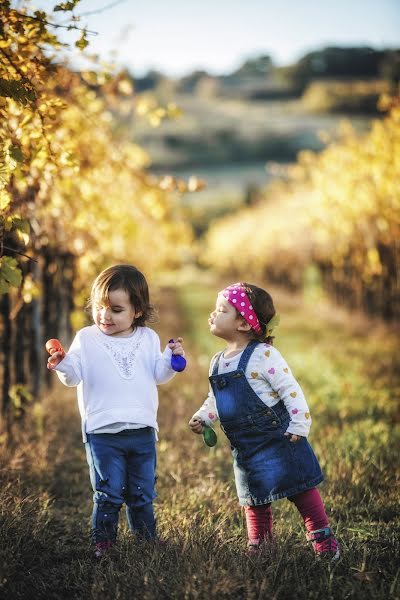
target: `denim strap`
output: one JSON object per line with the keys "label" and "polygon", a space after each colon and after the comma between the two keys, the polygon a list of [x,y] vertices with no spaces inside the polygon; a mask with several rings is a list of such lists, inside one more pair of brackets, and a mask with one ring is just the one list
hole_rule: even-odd
{"label": "denim strap", "polygon": [[214,376],[218,375],[218,369],[220,357],[222,356],[223,352],[224,351],[220,351],[216,356],[213,366],[212,374],[210,375]]}
{"label": "denim strap", "polygon": [[[249,360],[255,348],[259,342],[255,340],[251,340],[248,344],[243,352],[238,365],[237,370],[241,370],[245,371]],[[219,361],[224,351],[220,351],[217,355],[213,365],[212,376],[218,376],[218,371]]]}
{"label": "denim strap", "polygon": [[259,343],[257,340],[251,340],[243,352],[238,365],[237,370],[241,370],[245,371],[247,367],[247,365],[252,354],[256,347]]}

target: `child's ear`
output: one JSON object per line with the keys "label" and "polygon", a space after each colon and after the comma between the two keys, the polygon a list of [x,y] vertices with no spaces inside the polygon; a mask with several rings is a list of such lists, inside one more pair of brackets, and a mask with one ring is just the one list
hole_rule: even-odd
{"label": "child's ear", "polygon": [[251,326],[250,325],[244,318],[240,317],[240,321],[238,326],[237,329],[238,331],[242,331],[247,332],[251,330]]}
{"label": "child's ear", "polygon": [[134,316],[136,318],[134,319],[140,318],[143,314],[143,312],[141,311],[137,312],[136,312]]}

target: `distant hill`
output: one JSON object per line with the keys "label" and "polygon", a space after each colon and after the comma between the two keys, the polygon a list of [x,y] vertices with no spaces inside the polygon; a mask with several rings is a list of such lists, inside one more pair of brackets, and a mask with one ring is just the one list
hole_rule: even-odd
{"label": "distant hill", "polygon": [[155,91],[167,84],[171,92],[178,94],[193,94],[202,97],[222,97],[226,96],[252,100],[286,99],[300,97],[311,83],[316,80],[385,80],[392,86],[398,85],[400,78],[400,49],[377,50],[369,47],[327,47],[306,54],[292,65],[285,67],[276,66],[269,54],[247,59],[237,70],[230,73],[214,76],[203,70],[197,70],[179,79],[172,79],[157,71],[151,71],[141,78],[134,78],[135,89],[138,93],[151,90]]}
{"label": "distant hill", "polygon": [[358,131],[363,131],[369,127],[371,117],[381,116],[377,108],[378,100],[382,93],[391,92],[400,80],[400,50],[377,50],[366,47],[339,48],[329,47],[308,53],[294,64],[287,67],[277,67],[269,55],[261,55],[247,59],[233,72],[214,76],[203,70],[198,70],[178,79],[172,79],[157,71],[151,71],[144,77],[132,80],[136,93],[154,95],[155,101],[162,106],[174,102],[182,111],[181,118],[164,120],[161,127],[154,128],[138,116],[121,124],[150,154],[153,168],[163,169],[247,163],[258,161],[292,162],[302,149],[320,150],[326,143],[320,133],[336,136],[342,116],[348,118]]}

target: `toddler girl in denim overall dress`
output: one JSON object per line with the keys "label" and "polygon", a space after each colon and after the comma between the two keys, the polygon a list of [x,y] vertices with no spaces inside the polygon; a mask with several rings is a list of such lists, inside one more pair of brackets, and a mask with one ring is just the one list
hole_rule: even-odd
{"label": "toddler girl in denim overall dress", "polygon": [[231,445],[236,487],[240,504],[245,507],[249,552],[257,552],[261,542],[272,538],[272,519],[271,502],[286,497],[294,503],[303,518],[307,532],[307,539],[311,541],[317,555],[339,559],[339,546],[331,530],[321,497],[315,486],[324,479],[317,459],[307,439],[311,423],[310,413],[301,388],[281,355],[272,345],[273,339],[270,335],[275,314],[272,298],[264,289],[245,283],[236,283],[224,289],[218,296],[215,310],[211,313],[209,321],[211,333],[226,340],[227,348],[212,359],[210,371],[210,390],[206,401],[189,422],[192,431],[202,434],[205,425],[212,426],[218,420]]}

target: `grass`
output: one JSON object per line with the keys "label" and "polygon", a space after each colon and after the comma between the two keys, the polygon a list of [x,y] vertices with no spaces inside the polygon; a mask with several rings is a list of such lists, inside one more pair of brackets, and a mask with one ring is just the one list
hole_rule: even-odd
{"label": "grass", "polygon": [[12,448],[3,448],[0,460],[0,596],[5,599],[31,598],[174,599],[238,598],[265,599],[361,598],[368,600],[399,598],[398,423],[399,363],[395,333],[379,325],[371,332],[371,323],[350,317],[323,303],[320,310],[274,290],[274,295],[282,319],[276,342],[303,386],[311,407],[313,423],[310,439],[327,476],[320,489],[343,548],[343,558],[336,566],[317,561],[307,545],[299,518],[290,503],[282,500],[273,505],[277,547],[264,549],[258,558],[246,557],[243,517],[235,496],[229,448],[220,430],[218,446],[210,450],[188,430],[187,421],[206,395],[209,358],[222,344],[208,334],[206,320],[219,286],[207,278],[180,287],[176,293],[181,311],[174,310],[174,295],[170,290],[161,296],[159,331],[163,342],[183,323],[189,368],[172,382],[160,388],[158,464],[157,507],[159,530],[167,544],[159,546],[132,540],[122,514],[118,547],[100,563],[94,561],[88,539],[91,509],[91,492],[82,443],[74,390],[64,389],[57,381],[43,400],[44,430],[35,414]]}

